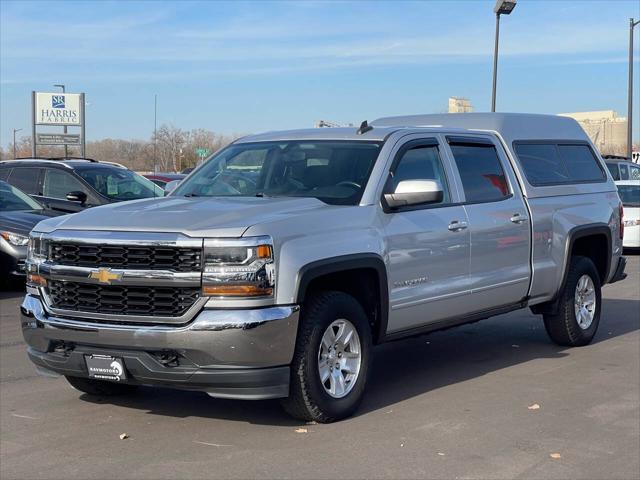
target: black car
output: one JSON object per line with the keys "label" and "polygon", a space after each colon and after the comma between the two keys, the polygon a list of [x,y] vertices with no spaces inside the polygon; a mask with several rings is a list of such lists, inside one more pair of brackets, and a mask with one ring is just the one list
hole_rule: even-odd
{"label": "black car", "polygon": [[5,161],[0,162],[0,179],[5,181],[33,197],[48,209],[70,213],[81,211],[86,208],[121,201],[164,196],[162,189],[140,175],[120,165],[88,159],[68,159],[25,159]]}
{"label": "black car", "polygon": [[16,277],[21,277],[25,276],[24,263],[26,258],[28,238],[29,233],[37,223],[51,216],[57,215],[57,213],[45,210],[40,204],[18,189],[0,180],[0,284],[5,283],[10,279]]}

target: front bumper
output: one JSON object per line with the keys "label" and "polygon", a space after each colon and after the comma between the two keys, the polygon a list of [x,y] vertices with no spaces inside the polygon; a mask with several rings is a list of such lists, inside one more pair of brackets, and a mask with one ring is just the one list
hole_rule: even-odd
{"label": "front bumper", "polygon": [[49,314],[37,296],[27,294],[21,307],[22,332],[27,344],[29,357],[42,373],[88,377],[84,356],[92,354],[109,355],[123,359],[129,378],[128,383],[165,386],[204,391],[215,397],[259,399],[284,397],[288,395],[289,381],[289,365],[293,356],[297,331],[299,306],[281,306],[241,310],[203,310],[186,326],[152,325],[123,325],[57,317]]}

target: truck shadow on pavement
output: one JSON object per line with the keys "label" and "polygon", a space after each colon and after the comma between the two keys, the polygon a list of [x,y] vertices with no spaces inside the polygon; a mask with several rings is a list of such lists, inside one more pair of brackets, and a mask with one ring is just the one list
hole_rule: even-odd
{"label": "truck shadow on pavement", "polygon": [[[439,332],[385,344],[376,348],[368,387],[364,400],[355,417],[381,409],[389,409],[396,403],[445,387],[537,359],[560,359],[569,355],[571,349],[555,345],[548,339],[541,317],[530,314],[527,309],[483,321]],[[125,397],[100,398],[82,395],[81,399],[88,402],[112,404],[128,408],[146,410],[148,414],[176,417],[196,417],[244,422],[254,424],[290,427],[302,423],[288,417],[280,408],[278,401],[242,401],[211,398],[202,393],[142,387],[136,394]],[[595,341],[588,348],[597,348],[597,344],[640,329],[640,313],[637,300],[604,299],[603,316]]]}

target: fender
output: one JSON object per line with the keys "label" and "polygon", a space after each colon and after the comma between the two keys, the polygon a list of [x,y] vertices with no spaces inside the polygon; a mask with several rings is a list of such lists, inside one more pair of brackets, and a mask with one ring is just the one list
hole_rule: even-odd
{"label": "fender", "polygon": [[374,269],[377,273],[380,294],[379,303],[380,317],[377,322],[377,331],[372,332],[375,343],[384,338],[386,332],[389,312],[389,298],[387,274],[385,263],[380,255],[373,253],[360,253],[339,256],[320,260],[312,262],[303,266],[298,273],[297,290],[296,300],[298,304],[302,304],[305,298],[307,289],[310,283],[315,279],[325,275],[345,271],[366,268]]}
{"label": "fender", "polygon": [[573,253],[573,248],[576,240],[587,236],[599,234],[604,234],[607,239],[607,250],[605,276],[602,280],[602,285],[606,285],[610,269],[612,257],[612,241],[610,228],[607,224],[599,223],[594,223],[574,227],[568,232],[567,239],[565,246],[565,253],[560,285],[553,299],[542,304],[531,306],[532,312],[536,314],[543,313],[556,314],[558,310],[558,300],[565,287],[567,279],[570,259]]}

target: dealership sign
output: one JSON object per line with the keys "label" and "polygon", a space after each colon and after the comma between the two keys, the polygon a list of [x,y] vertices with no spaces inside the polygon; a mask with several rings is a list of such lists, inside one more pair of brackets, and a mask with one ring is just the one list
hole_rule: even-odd
{"label": "dealership sign", "polygon": [[36,92],[35,97],[35,124],[40,125],[45,125],[80,126],[82,122],[81,94],[61,93],[48,93]]}
{"label": "dealership sign", "polygon": [[81,145],[81,138],[80,134],[48,134],[36,133],[36,143],[39,145]]}

